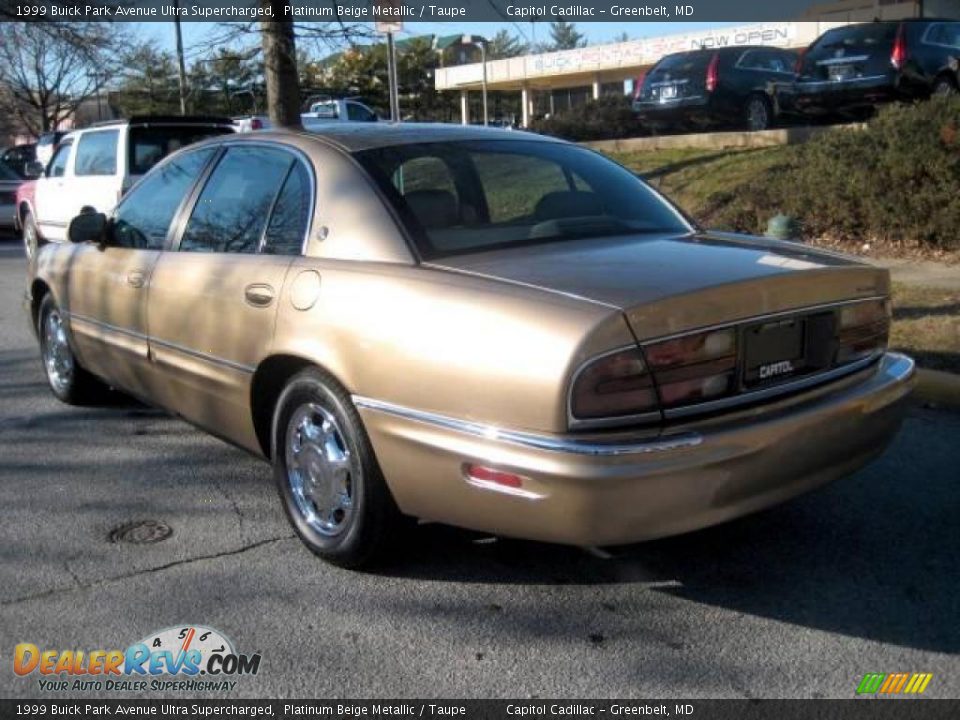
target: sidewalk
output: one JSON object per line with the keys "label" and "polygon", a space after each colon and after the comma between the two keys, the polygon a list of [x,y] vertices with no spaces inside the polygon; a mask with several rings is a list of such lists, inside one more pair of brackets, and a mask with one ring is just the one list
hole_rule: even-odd
{"label": "sidewalk", "polygon": [[866,261],[877,266],[889,269],[894,282],[960,292],[960,265],[953,265],[932,261],[891,258],[862,258]]}

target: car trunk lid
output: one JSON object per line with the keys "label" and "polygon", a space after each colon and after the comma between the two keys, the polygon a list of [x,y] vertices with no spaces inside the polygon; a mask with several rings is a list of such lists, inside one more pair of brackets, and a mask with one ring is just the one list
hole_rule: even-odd
{"label": "car trunk lid", "polygon": [[622,310],[639,341],[786,311],[889,294],[888,272],[836,254],[791,243],[719,233],[698,233],[685,235],[645,235],[570,241],[456,256],[433,261],[432,266],[535,287],[605,305]]}

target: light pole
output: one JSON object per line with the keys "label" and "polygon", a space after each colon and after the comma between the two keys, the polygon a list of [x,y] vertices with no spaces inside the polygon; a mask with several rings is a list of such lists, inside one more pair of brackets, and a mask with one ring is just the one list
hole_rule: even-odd
{"label": "light pole", "polygon": [[488,125],[487,77],[486,48],[487,40],[481,36],[467,35],[463,35],[462,42],[465,44],[479,45],[481,52],[482,76],[482,94],[483,116],[483,121],[484,127]]}
{"label": "light pole", "polygon": [[186,115],[186,76],[182,36],[179,13],[179,0],[174,0],[174,5],[176,13],[174,22],[175,26],[176,46],[176,51],[178,63],[179,98],[181,115]]}

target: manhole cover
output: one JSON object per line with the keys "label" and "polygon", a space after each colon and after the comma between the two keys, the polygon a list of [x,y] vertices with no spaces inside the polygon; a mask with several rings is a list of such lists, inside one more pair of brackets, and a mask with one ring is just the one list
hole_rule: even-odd
{"label": "manhole cover", "polygon": [[110,541],[114,543],[149,544],[160,542],[170,537],[173,532],[172,527],[161,521],[149,520],[127,523],[113,529],[109,534]]}

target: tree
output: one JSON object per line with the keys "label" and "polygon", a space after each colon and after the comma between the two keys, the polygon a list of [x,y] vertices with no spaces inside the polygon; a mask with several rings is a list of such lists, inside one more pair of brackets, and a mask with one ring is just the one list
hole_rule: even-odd
{"label": "tree", "polygon": [[0,81],[12,100],[8,109],[29,133],[35,135],[54,129],[63,121],[73,116],[84,101],[97,95],[119,67],[116,35],[108,24],[76,22],[59,32],[53,32],[42,23],[0,22]]}
{"label": "tree", "polygon": [[488,43],[487,52],[487,57],[491,60],[516,57],[527,53],[529,49],[527,44],[515,36],[513,36],[505,29],[500,29]]}
{"label": "tree", "polygon": [[159,50],[155,43],[145,43],[134,48],[123,54],[123,66],[128,69],[113,95],[114,101],[124,116],[151,114],[176,114],[179,110],[179,91],[175,60],[171,53]]}
{"label": "tree", "polygon": [[551,40],[550,49],[555,51],[572,49],[585,47],[587,43],[584,35],[577,31],[574,23],[563,21],[556,21],[550,23],[550,32]]}
{"label": "tree", "polygon": [[260,6],[271,19],[265,18],[260,22],[263,54],[264,76],[267,92],[268,114],[273,125],[284,127],[296,127],[301,125],[300,105],[295,34],[290,5],[290,0],[260,0]]}

